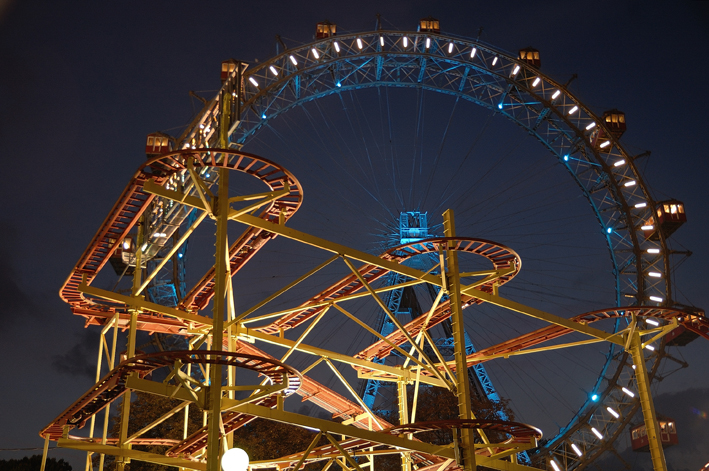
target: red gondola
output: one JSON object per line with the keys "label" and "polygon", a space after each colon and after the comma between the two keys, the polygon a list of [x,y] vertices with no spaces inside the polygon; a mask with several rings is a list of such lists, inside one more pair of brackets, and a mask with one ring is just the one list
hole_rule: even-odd
{"label": "red gondola", "polygon": [[322,39],[337,35],[336,34],[336,25],[326,20],[327,21],[317,23],[316,28],[316,39]]}
{"label": "red gondola", "polygon": [[432,17],[428,17],[420,20],[419,27],[419,31],[422,32],[434,33],[439,34],[440,32],[440,24],[439,20]]}
{"label": "red gondola", "polygon": [[158,155],[170,152],[173,150],[173,138],[166,134],[159,132],[148,134],[146,145],[146,155],[151,156]]}
{"label": "red gondola", "polygon": [[[658,422],[660,430],[660,440],[663,448],[678,444],[678,440],[676,428],[674,420],[665,418],[660,418]],[[631,429],[631,443],[633,451],[640,452],[645,452],[649,451],[649,442],[646,430],[646,425],[643,423]]]}
{"label": "red gondola", "polygon": [[[657,224],[662,232],[666,239],[677,230],[682,225],[687,221],[683,203],[677,200],[666,200],[668,201],[657,202],[655,207]],[[655,240],[659,240],[658,228],[651,220],[646,222],[644,231],[646,239]]]}
{"label": "red gondola", "polygon": [[539,69],[541,65],[540,56],[539,51],[533,48],[530,47],[519,50],[518,59],[525,62],[535,68]]}
{"label": "red gondola", "polygon": [[606,144],[609,140],[611,136],[617,140],[623,135],[626,130],[625,114],[617,109],[613,109],[604,112],[602,116],[603,123],[610,133],[610,137],[604,129],[599,127],[592,136],[591,140],[594,147],[599,150],[610,151],[611,147]]}

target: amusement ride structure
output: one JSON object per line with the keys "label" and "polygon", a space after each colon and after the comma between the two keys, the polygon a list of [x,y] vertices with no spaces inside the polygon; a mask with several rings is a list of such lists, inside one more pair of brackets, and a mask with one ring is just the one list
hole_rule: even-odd
{"label": "amusement ride structure", "polygon": [[[234,430],[260,417],[317,431],[312,444],[300,453],[250,464],[251,469],[300,469],[314,462],[346,469],[376,469],[378,455],[399,454],[403,470],[501,469],[582,469],[609,450],[641,410],[645,442],[656,470],[665,470],[662,433],[649,389],[670,344],[679,345],[699,336],[709,339],[709,322],[699,310],[680,305],[673,298],[671,253],[666,240],[686,219],[681,201],[654,201],[631,156],[618,141],[625,130],[625,115],[615,109],[597,116],[562,85],[541,72],[540,52],[528,47],[512,55],[479,41],[442,34],[437,19],[427,18],[412,32],[385,30],[338,35],[334,23],[318,23],[314,42],[282,50],[273,58],[253,65],[229,59],[222,64],[222,87],[177,139],[158,132],[147,137],[147,159],[136,171],[60,290],[61,297],[88,325],[101,327],[96,384],[39,432],[46,442],[57,441],[59,446],[87,451],[87,470],[94,454],[115,456],[119,470],[133,459],[188,469],[216,471]],[[242,150],[262,127],[295,107],[333,94],[375,87],[415,88],[449,95],[507,117],[539,141],[568,173],[590,205],[610,254],[616,303],[566,318],[503,296],[506,287],[522,270],[522,258],[510,247],[493,241],[458,235],[453,211],[443,213],[443,236],[433,236],[427,230],[405,238],[404,216],[420,221],[425,212],[402,213],[399,243],[377,256],[288,226],[303,202],[303,189],[295,175],[278,163]],[[543,442],[539,429],[506,419],[478,419],[471,405],[471,379],[491,401],[498,395],[483,366],[485,362],[536,353],[566,350],[599,343],[609,350],[591,395],[559,433]],[[247,309],[237,302],[232,278],[246,266],[260,266],[259,253],[274,238],[287,239],[293,252],[302,244],[321,253],[321,262]],[[464,330],[465,317],[486,304],[545,323],[543,327],[488,345],[472,345]],[[216,222],[214,263],[195,284],[188,286],[184,268],[187,241],[208,218]],[[445,388],[457,394],[459,419],[417,423],[415,399],[423,386]],[[181,404],[150,426],[128,435],[132,390],[181,400]],[[358,351],[338,351],[318,343],[318,327],[337,315],[376,341]],[[186,422],[182,439],[148,438],[144,434],[163,419],[187,413],[192,406],[205,412],[205,426],[188,435]],[[137,350],[137,331],[184,337],[184,349],[143,354]],[[399,424],[388,423],[373,410],[377,388],[385,383],[396,387]],[[433,298],[419,313],[404,320],[396,313],[404,289],[424,286]],[[101,289],[91,284],[100,276],[108,276],[107,263],[132,283],[128,292]],[[289,398],[298,396],[331,415],[332,421],[291,411]],[[381,313],[379,325],[370,325],[348,306],[365,299]],[[452,430],[454,441],[445,447],[419,440],[416,433],[432,430]],[[338,264],[349,272],[312,293],[313,279]],[[335,364],[349,365],[365,383],[362,398]],[[308,374],[319,364],[338,381],[340,392]],[[118,437],[107,436],[111,408],[120,411]],[[288,363],[295,355],[311,356],[312,364],[300,371]],[[132,448],[141,445],[167,446],[164,455]],[[431,333],[435,326],[451,333],[446,345]],[[127,332],[127,349],[120,353],[119,331]],[[244,229],[238,236],[229,235],[229,228],[237,224]],[[95,431],[97,414],[103,414],[103,431]],[[507,438],[496,443],[487,437],[499,434]],[[283,299],[288,307],[269,307]],[[413,391],[414,407],[405,399]]]}

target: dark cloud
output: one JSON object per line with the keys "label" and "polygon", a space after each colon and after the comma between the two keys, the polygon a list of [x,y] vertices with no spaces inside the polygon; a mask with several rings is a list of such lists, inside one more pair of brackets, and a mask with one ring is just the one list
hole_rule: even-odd
{"label": "dark cloud", "polygon": [[53,356],[52,366],[61,372],[74,376],[82,377],[94,381],[96,373],[96,364],[90,360],[96,358],[96,332],[86,329],[81,334],[77,335],[78,339],[77,343],[66,352],[62,354],[58,354]]}
{"label": "dark cloud", "polygon": [[13,248],[17,247],[16,230],[4,220],[0,225],[0,260],[0,327],[5,329],[11,325],[18,319],[38,312],[36,304],[30,295],[22,289],[15,263]]}

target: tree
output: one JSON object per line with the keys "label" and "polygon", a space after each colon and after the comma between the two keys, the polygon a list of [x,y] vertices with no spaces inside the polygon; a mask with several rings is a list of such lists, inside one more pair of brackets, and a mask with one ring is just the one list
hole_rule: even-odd
{"label": "tree", "polygon": [[[20,459],[0,460],[0,471],[38,471],[41,469],[42,455],[37,454],[30,457],[24,457]],[[62,459],[48,458],[45,467],[45,471],[72,471],[71,465]]]}
{"label": "tree", "polygon": [[[315,433],[299,427],[263,419],[257,419],[234,431],[234,446],[244,449],[252,461],[274,459],[305,450],[315,436]],[[135,433],[181,403],[179,400],[165,398],[147,393],[136,393],[131,405],[128,435]],[[141,436],[145,438],[164,438],[183,439],[184,413],[178,413]],[[203,426],[203,412],[196,406],[191,404],[188,422],[188,436]],[[139,461],[133,461],[125,468],[131,471],[152,471],[177,470],[177,468]],[[133,446],[135,449],[163,455],[169,447],[166,446]],[[112,437],[117,437],[120,429],[120,414],[113,418],[110,433]],[[111,456],[106,456],[104,469],[110,471],[115,469],[115,459]],[[98,457],[94,456],[94,462],[97,463]]]}
{"label": "tree", "polygon": [[[419,392],[415,422],[422,422],[457,419],[459,415],[457,398],[454,393],[446,389],[435,387],[422,387]],[[473,395],[471,399],[472,410],[477,419],[492,420],[497,420],[499,411],[504,411],[510,421],[514,421],[514,414],[509,407],[509,400],[503,399],[498,402],[494,402],[487,399],[479,400]],[[431,444],[444,445],[450,444],[453,440],[451,430],[438,430],[419,433],[414,436],[420,440]],[[400,471],[401,460],[399,455],[390,455],[375,458],[376,467],[377,471]],[[380,412],[382,416],[391,423],[399,424],[398,409],[391,413]],[[494,432],[486,434],[492,442],[502,441],[508,438],[505,433]],[[410,411],[413,404],[413,388],[408,388],[408,401]],[[480,438],[476,436],[476,442],[480,442]],[[478,469],[488,469],[479,467]]]}

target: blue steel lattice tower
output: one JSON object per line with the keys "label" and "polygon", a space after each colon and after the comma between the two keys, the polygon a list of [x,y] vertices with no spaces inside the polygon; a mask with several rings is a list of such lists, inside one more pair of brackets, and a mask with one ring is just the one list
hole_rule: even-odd
{"label": "blue steel lattice tower", "polygon": [[[427,213],[414,211],[400,213],[398,228],[398,234],[391,234],[388,241],[387,249],[402,244],[415,243],[435,236],[429,232]],[[388,309],[404,323],[422,314],[421,309],[412,286],[389,292],[385,300]],[[473,393],[480,399],[486,398],[495,403],[499,403],[500,399],[482,363],[477,364],[468,369],[468,375]],[[391,387],[391,383],[368,379],[359,392],[364,402],[370,409],[374,409],[383,388]],[[441,324],[446,337],[435,339],[436,345],[445,357],[453,356],[453,340],[450,319]],[[410,260],[406,263],[426,272],[439,262],[436,253],[428,253]],[[390,318],[382,313],[377,322],[377,329],[382,336],[388,336],[396,328]],[[408,281],[406,276],[393,272],[388,275],[387,284],[391,286]],[[468,355],[474,353],[476,350],[469,336],[465,333],[465,350]],[[530,463],[527,453],[519,453],[519,460],[523,463]],[[509,420],[503,409],[498,409],[497,415],[500,420]],[[390,406],[379,401],[380,410],[386,410]],[[438,292],[430,286],[430,295],[434,299]],[[384,359],[375,358],[373,362],[384,363]]]}

